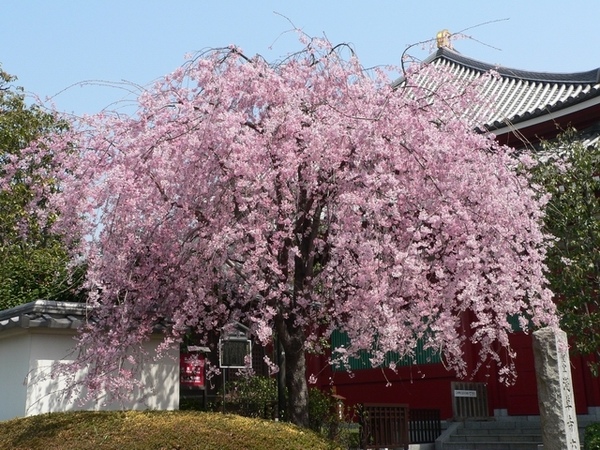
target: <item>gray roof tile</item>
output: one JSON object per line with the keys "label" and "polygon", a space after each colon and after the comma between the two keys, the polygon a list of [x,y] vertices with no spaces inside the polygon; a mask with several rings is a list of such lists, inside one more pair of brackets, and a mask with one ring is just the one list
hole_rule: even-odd
{"label": "gray roof tile", "polygon": [[38,300],[39,301],[29,303],[5,310],[0,311],[0,332],[8,329],[17,328],[49,328],[72,329],[79,327],[86,317],[88,311],[86,304],[81,303],[61,302]]}
{"label": "gray roof tile", "polygon": [[[478,110],[473,112],[485,125],[488,130],[492,131],[528,120],[578,104],[586,100],[596,98],[600,99],[600,68],[584,72],[566,73],[533,72],[502,67],[489,64],[466,57],[455,51],[448,48],[441,48],[425,60],[423,64],[433,64],[447,69],[461,84],[479,77],[483,74],[492,70],[499,74],[499,77],[490,77],[484,82],[483,89],[485,96],[494,96],[496,108],[492,110]],[[422,87],[432,88],[430,80],[418,80]],[[394,85],[400,85],[403,80],[398,80]]]}

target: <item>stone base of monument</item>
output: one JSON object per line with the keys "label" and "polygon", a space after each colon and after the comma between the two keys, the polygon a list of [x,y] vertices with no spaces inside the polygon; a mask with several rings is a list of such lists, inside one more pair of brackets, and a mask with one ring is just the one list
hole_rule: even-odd
{"label": "stone base of monument", "polygon": [[566,333],[561,330],[553,328],[543,328],[533,333],[533,348],[537,382],[538,400],[539,404],[543,446],[544,450],[580,450],[578,425],[573,392],[568,345]]}

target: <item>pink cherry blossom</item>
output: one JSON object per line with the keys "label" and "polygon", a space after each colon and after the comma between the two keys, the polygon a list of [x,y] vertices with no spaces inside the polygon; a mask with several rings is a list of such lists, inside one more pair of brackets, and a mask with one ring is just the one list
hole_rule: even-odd
{"label": "pink cherry blossom", "polygon": [[[395,90],[383,71],[365,72],[356,56],[347,57],[326,41],[307,41],[307,49],[273,66],[259,57],[246,58],[236,46],[199,55],[143,93],[135,118],[104,113],[74,121],[69,131],[49,137],[29,149],[30,157],[52,151],[62,162],[54,176],[60,188],[50,199],[60,216],[54,227],[75,245],[74,258],[88,263],[87,284],[93,315],[79,336],[76,367],[87,366],[86,386],[126,392],[133,381],[122,361],[132,352],[141,359],[140,346],[160,324],[168,344],[177,345],[182,335],[192,328],[205,341],[225,324],[237,320],[251,327],[264,345],[276,335],[285,348],[291,420],[305,425],[307,398],[304,351],[316,347],[335,329],[349,334],[349,347],[331,352],[343,360],[363,349],[371,350],[373,364],[381,364],[387,351],[410,356],[419,340],[442,354],[447,367],[464,376],[469,368],[462,354],[467,341],[478,344],[481,361],[492,360],[509,380],[513,373],[509,317],[523,316],[522,326],[556,325],[555,308],[546,284],[544,260],[548,239],[541,230],[542,208],[526,177],[513,171],[518,162],[490,136],[473,132],[480,125],[472,113],[474,102],[482,102],[476,84],[460,88],[445,82],[443,71],[412,65],[403,84]],[[433,83],[423,88],[423,76]]]}

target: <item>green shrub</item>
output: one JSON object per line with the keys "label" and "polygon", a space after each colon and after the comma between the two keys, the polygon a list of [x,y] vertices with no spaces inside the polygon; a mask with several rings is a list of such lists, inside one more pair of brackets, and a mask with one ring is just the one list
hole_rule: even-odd
{"label": "green shrub", "polygon": [[353,418],[348,408],[331,394],[312,387],[309,391],[309,427],[322,436],[339,444],[347,448],[355,448],[359,447],[358,430],[356,424],[352,423]]}
{"label": "green shrub", "polygon": [[273,418],[277,402],[277,383],[275,378],[260,376],[248,376],[226,384],[226,411],[248,417]]}
{"label": "green shrub", "polygon": [[600,423],[597,423],[587,426],[585,430],[584,440],[585,446],[584,445],[585,450],[600,450]]}
{"label": "green shrub", "polygon": [[[226,384],[225,411],[247,417],[271,419],[275,417],[277,405],[277,382],[275,378],[260,376],[249,376],[230,382]],[[344,445],[353,440],[358,441],[356,430],[348,423],[351,419],[345,407],[340,407],[337,400],[329,393],[320,390],[312,387],[309,391],[309,428],[323,437]],[[212,405],[215,411],[222,411],[222,400]],[[218,398],[222,399],[222,391]]]}
{"label": "green shrub", "polygon": [[324,428],[328,428],[333,419],[333,413],[335,405],[334,399],[328,394],[316,388],[311,388],[309,391],[309,427],[316,432],[322,433]]}
{"label": "green shrub", "polygon": [[[248,376],[227,383],[225,387],[225,411],[247,417],[271,419],[276,418],[277,400],[277,382],[275,378],[260,376]],[[329,393],[320,390],[312,387],[309,391],[309,428],[325,438],[347,447],[351,447],[355,442],[358,447],[358,434],[356,426],[351,423],[352,418],[345,407],[339,404],[337,399]],[[222,390],[215,401],[211,406],[212,411],[223,411],[222,397]],[[285,416],[280,418],[285,421]]]}

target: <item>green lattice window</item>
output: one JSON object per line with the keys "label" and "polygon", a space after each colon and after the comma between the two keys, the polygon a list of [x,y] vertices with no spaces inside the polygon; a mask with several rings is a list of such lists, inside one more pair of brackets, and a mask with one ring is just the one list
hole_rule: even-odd
{"label": "green lattice window", "polygon": [[[430,364],[442,362],[439,352],[433,349],[425,349],[422,342],[419,341],[415,350],[414,357],[409,357],[399,358],[398,354],[393,352],[389,352],[385,355],[384,366],[389,368],[389,364],[393,362],[398,366],[406,366],[418,364]],[[372,368],[370,361],[370,353],[367,351],[361,351],[360,355],[356,358],[349,358],[349,365],[351,370],[355,370],[368,369]],[[347,347],[349,344],[349,339],[346,333],[338,331],[334,331],[331,336],[331,341],[332,349],[340,347]],[[334,365],[332,370],[336,371],[345,370],[343,367]]]}
{"label": "green lattice window", "polygon": [[[522,316],[517,314],[518,315],[512,315],[508,316],[508,321],[512,328],[513,333],[514,332],[519,332],[523,331],[523,330],[518,319]],[[528,327],[530,330],[535,328],[534,327],[533,323],[530,318],[527,318],[528,322],[529,322]]]}

